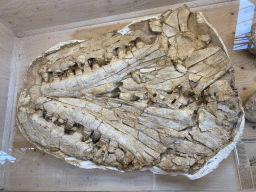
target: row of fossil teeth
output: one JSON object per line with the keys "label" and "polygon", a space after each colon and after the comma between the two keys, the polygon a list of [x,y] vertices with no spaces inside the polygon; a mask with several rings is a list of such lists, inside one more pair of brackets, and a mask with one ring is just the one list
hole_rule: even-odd
{"label": "row of fossil teeth", "polygon": [[71,122],[66,119],[61,118],[59,115],[50,113],[45,110],[40,110],[39,114],[47,121],[52,121],[56,126],[60,126],[64,128],[65,134],[71,135],[75,132],[78,131],[82,133],[83,137],[82,138],[83,143],[91,138],[93,143],[97,143],[100,139],[101,135],[97,130],[94,130],[90,131],[85,129],[84,126],[78,123]]}
{"label": "row of fossil teeth", "polygon": [[50,83],[54,81],[59,81],[67,78],[71,78],[75,76],[81,75],[85,73],[89,73],[98,69],[102,66],[109,64],[112,60],[113,59],[125,59],[125,60],[133,58],[133,52],[134,52],[144,46],[144,44],[138,37],[135,41],[131,41],[129,44],[122,47],[118,47],[108,52],[101,58],[88,58],[87,59],[85,55],[80,55],[72,60],[75,60],[73,61],[69,60],[63,62],[59,64],[56,63],[52,64],[48,63],[49,67],[42,67],[39,71],[45,83]]}
{"label": "row of fossil teeth", "polygon": [[54,69],[54,70],[49,68],[47,71],[47,72],[42,73],[42,75],[44,82],[49,83],[53,82],[54,81],[58,81],[63,80],[67,78],[71,78],[77,75],[81,75],[84,73],[88,73],[92,71],[93,70],[97,70],[100,66],[100,62],[96,59],[93,58],[86,61],[85,60],[85,56],[82,55],[77,58],[77,62],[67,61],[66,61],[61,64],[59,69]]}
{"label": "row of fossil teeth", "polygon": [[123,47],[116,47],[115,49],[111,50],[112,49],[108,50],[108,49],[106,50],[107,52],[104,57],[105,57],[106,62],[110,62],[114,56],[120,59],[128,59],[133,58],[133,52],[134,52],[138,49],[139,49],[144,46],[144,43],[139,39],[141,38],[136,38],[135,41],[130,41],[128,45],[124,45]]}
{"label": "row of fossil teeth", "polygon": [[[111,140],[103,135],[97,130],[88,131],[80,124],[75,123],[72,127],[70,122],[59,117],[54,123],[58,128],[56,132],[52,130],[52,126],[46,128],[44,134],[48,135],[47,139],[40,140],[37,142],[46,144],[51,152],[56,152],[60,150],[66,154],[75,157],[86,160],[90,159],[91,160],[97,163],[101,163],[103,162],[108,165],[117,166],[123,169],[126,169],[128,164],[133,161],[134,161],[134,157],[131,152],[127,151],[125,152],[122,146],[119,145],[117,141]],[[37,113],[32,115],[31,118],[32,122],[36,124],[36,129],[41,126],[48,126],[52,124],[53,118],[54,115],[42,110],[38,110]],[[52,139],[57,141],[57,145],[52,145]],[[42,123],[43,118],[46,122]],[[84,154],[89,155],[85,157]],[[41,131],[37,134],[40,135]],[[67,128],[68,130],[63,131]]]}

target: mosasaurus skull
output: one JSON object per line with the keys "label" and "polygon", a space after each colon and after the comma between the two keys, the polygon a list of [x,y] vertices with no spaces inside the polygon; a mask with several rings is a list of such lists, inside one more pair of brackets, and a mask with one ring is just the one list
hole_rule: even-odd
{"label": "mosasaurus skull", "polygon": [[216,167],[220,161],[230,153],[242,132],[244,121],[244,114],[240,100],[234,88],[234,80],[231,62],[224,45],[215,31],[206,21],[201,13],[193,13],[185,6],[174,10],[168,10],[159,17],[135,23],[129,26],[130,33],[123,35],[119,33],[108,33],[86,41],[66,44],[55,50],[51,50],[35,60],[28,68],[24,89],[20,97],[17,109],[17,122],[21,131],[28,140],[36,145],[42,150],[61,158],[76,157],[71,163],[81,166],[81,162],[89,160],[100,167],[110,167],[125,171],[144,170],[149,169],[157,173],[169,173],[178,172],[187,176],[192,179],[198,178],[206,174]]}

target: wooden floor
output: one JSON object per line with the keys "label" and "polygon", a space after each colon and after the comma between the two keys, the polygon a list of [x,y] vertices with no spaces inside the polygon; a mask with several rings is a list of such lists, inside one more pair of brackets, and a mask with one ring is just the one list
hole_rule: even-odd
{"label": "wooden floor", "polygon": [[[0,164],[0,168],[5,172],[5,190],[31,190],[35,191],[40,190],[53,190],[57,191],[68,190],[76,190],[80,191],[89,190],[122,190],[147,191],[151,190],[164,191],[239,191],[239,183],[233,151],[229,157],[221,162],[218,168],[206,176],[198,180],[192,181],[182,176],[173,177],[169,176],[155,175],[150,172],[120,173],[115,171],[93,170],[86,170],[78,168],[68,164],[61,160],[44,153],[34,148],[34,146],[27,142],[15,126],[13,130],[13,140],[10,144],[9,154],[16,159],[14,163],[6,161],[4,165]],[[247,99],[256,89],[256,63],[252,55],[245,50],[239,51],[234,51],[233,47],[235,35],[237,28],[237,21],[239,9],[239,1],[234,1],[209,7],[196,8],[202,11],[209,22],[216,28],[223,40],[227,48],[233,63],[238,91],[241,98],[244,104]],[[14,86],[20,92],[23,85],[23,79],[27,66],[38,56],[57,43],[75,39],[87,39],[109,31],[122,28],[131,21],[129,20],[112,23],[95,27],[75,29],[25,37],[21,38],[16,42],[18,58],[15,63],[18,70],[19,68],[19,76]],[[256,124],[246,122],[244,136],[256,136]]]}

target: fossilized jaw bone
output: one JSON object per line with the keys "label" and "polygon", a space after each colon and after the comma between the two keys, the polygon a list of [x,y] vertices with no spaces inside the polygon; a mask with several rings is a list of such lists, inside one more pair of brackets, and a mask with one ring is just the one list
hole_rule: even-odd
{"label": "fossilized jaw bone", "polygon": [[[54,50],[35,60],[28,70],[24,89],[19,100],[17,111],[17,121],[20,129],[27,138],[41,149],[54,155],[62,158],[70,156],[77,158],[76,165],[83,160],[89,160],[100,166],[114,167],[119,170],[130,171],[145,169],[158,169],[168,172],[182,172],[192,178],[198,178],[206,174],[205,169],[209,170],[207,162],[237,139],[242,129],[243,112],[239,98],[234,89],[234,79],[229,58],[224,46],[214,32],[199,13],[191,13],[186,5],[173,11],[169,10],[157,18],[135,23],[130,26],[132,34],[124,35],[116,33],[110,33],[82,42],[71,43],[63,46],[59,50]],[[199,24],[207,29],[205,34],[195,30]]]}

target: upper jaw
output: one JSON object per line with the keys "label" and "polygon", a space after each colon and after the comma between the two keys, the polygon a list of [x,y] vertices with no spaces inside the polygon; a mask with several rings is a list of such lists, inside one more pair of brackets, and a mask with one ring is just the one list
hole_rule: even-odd
{"label": "upper jaw", "polygon": [[[115,83],[121,81],[123,77],[128,75],[135,70],[137,70],[138,66],[146,62],[157,59],[165,55],[165,52],[159,50],[159,43],[157,39],[153,45],[147,45],[140,41],[138,37],[133,37],[136,40],[129,41],[129,48],[127,45],[123,45],[125,48],[118,48],[113,50],[115,55],[111,60],[107,58],[107,54],[102,57],[106,59],[104,60],[96,58],[90,58],[86,60],[85,56],[76,54],[74,55],[78,55],[74,60],[76,62],[70,61],[65,61],[61,63],[52,64],[46,71],[45,66],[39,70],[43,80],[41,90],[42,95],[51,96],[79,96],[83,95],[83,92],[88,92],[90,88],[104,84],[107,82]],[[62,67],[65,70],[61,70]],[[67,67],[69,64],[69,68]]]}

